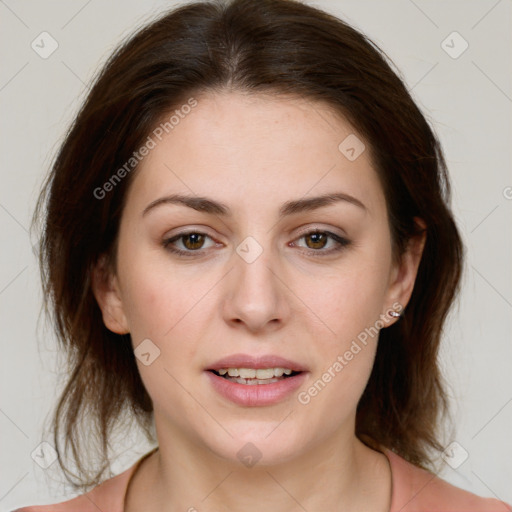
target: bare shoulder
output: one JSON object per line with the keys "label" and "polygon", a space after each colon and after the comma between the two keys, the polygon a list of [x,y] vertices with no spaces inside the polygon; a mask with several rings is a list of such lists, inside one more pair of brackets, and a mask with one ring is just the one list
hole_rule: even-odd
{"label": "bare shoulder", "polygon": [[20,508],[13,511],[14,512],[94,512],[98,512],[98,508],[94,504],[88,497],[86,494],[72,499],[54,504],[47,505],[31,506]]}
{"label": "bare shoulder", "polygon": [[432,473],[412,464],[390,450],[385,450],[392,467],[393,492],[391,512],[495,512],[512,512],[512,506],[496,498],[482,497],[458,487]]}
{"label": "bare shoulder", "polygon": [[483,497],[455,486],[440,478],[436,477],[432,480],[429,496],[425,498],[425,505],[439,508],[448,512],[456,512],[460,511],[469,512],[512,512],[512,507],[506,503],[495,498]]}
{"label": "bare shoulder", "polygon": [[17,509],[12,512],[97,512],[100,510],[111,512],[122,512],[124,504],[124,499],[130,479],[140,463],[155,451],[155,449],[142,457],[134,464],[123,472],[106,480],[86,493],[68,500],[59,503],[48,505],[29,506]]}

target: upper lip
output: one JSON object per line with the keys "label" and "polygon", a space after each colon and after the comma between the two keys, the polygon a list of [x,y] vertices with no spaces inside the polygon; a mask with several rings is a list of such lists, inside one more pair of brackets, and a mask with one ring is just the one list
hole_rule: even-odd
{"label": "upper lip", "polygon": [[290,369],[294,371],[306,371],[306,368],[302,365],[292,360],[275,355],[269,354],[270,355],[253,356],[246,354],[234,354],[218,360],[206,368],[206,370],[216,370],[230,368],[239,368],[260,369],[282,367],[280,368]]}

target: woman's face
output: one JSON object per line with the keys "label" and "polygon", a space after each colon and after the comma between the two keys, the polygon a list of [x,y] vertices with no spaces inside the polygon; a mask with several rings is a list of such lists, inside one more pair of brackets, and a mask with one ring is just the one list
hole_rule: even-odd
{"label": "woman's face", "polygon": [[[118,333],[130,332],[141,377],[153,401],[157,431],[163,436],[169,433],[222,458],[236,460],[251,453],[263,463],[277,463],[319,447],[334,436],[347,441],[354,439],[355,409],[371,372],[378,339],[376,331],[397,321],[386,313],[406,305],[412,290],[420,252],[406,256],[399,268],[393,264],[385,198],[368,152],[349,123],[333,115],[325,105],[302,100],[227,93],[197,97],[198,104],[164,136],[142,161],[128,193],[119,231],[117,273],[106,287],[94,285],[107,327]],[[282,377],[276,382],[255,384],[231,382],[209,370],[230,367],[303,369],[299,376]],[[242,354],[250,361],[241,360],[216,364],[219,360]],[[184,201],[170,201],[170,196],[184,196]],[[317,199],[331,194],[331,200]]]}

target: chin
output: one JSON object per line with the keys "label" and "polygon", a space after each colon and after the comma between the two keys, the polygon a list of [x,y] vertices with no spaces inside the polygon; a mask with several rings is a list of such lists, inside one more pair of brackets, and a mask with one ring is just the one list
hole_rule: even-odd
{"label": "chin", "polygon": [[270,422],[266,421],[256,426],[252,423],[244,422],[243,426],[239,425],[235,428],[226,427],[233,437],[226,434],[215,440],[210,440],[207,444],[209,449],[222,459],[246,466],[247,468],[267,466],[272,466],[287,462],[298,456],[305,449],[304,440],[290,432],[290,424],[285,427],[286,421],[279,426],[279,422]]}

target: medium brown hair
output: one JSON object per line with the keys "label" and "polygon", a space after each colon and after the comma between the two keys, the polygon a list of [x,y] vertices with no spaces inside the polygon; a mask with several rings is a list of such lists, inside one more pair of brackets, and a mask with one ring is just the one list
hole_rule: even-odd
{"label": "medium brown hair", "polygon": [[[139,375],[129,336],[121,336],[106,329],[91,287],[91,274],[101,255],[107,255],[113,264],[120,220],[127,191],[136,170],[130,172],[100,199],[94,194],[131,158],[166,113],[204,92],[233,90],[251,94],[290,95],[323,102],[350,122],[369,148],[385,194],[394,254],[399,259],[411,237],[419,234],[415,216],[425,221],[427,236],[415,286],[403,318],[381,332],[374,367],[357,409],[356,435],[370,445],[383,445],[422,468],[432,464],[431,450],[442,450],[438,427],[448,405],[437,360],[443,325],[460,284],[463,248],[449,205],[450,191],[445,161],[437,138],[384,53],[371,41],[341,20],[317,8],[290,0],[236,0],[192,3],[173,9],[137,32],[114,52],[99,74],[57,154],[33,216],[44,224],[40,245],[40,262],[47,310],[54,322],[58,337],[69,358],[69,377],[53,416],[54,442],[61,465],[69,481],[84,488],[98,483],[109,464],[108,452],[111,433],[126,415],[136,419],[151,440],[152,403]],[[96,464],[88,465],[85,446],[96,443]],[[69,454],[77,467],[73,473],[65,460]]]}

